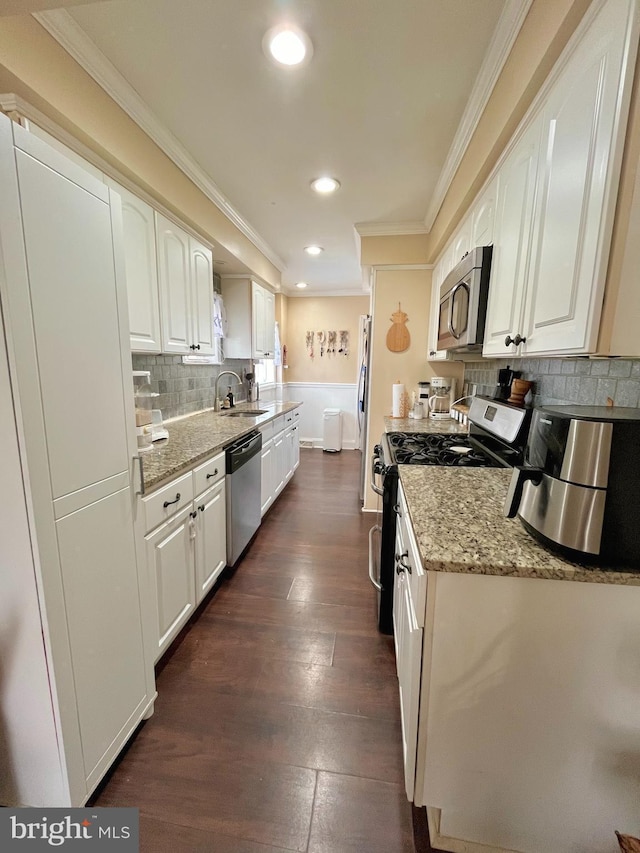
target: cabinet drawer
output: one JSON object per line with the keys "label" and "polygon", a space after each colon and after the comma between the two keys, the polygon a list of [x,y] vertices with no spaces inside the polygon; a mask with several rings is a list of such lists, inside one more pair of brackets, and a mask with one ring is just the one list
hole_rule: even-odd
{"label": "cabinet drawer", "polygon": [[274,419],[273,424],[273,435],[275,436],[285,428],[285,415],[281,415]]}
{"label": "cabinet drawer", "polygon": [[267,442],[271,440],[274,434],[274,425],[275,421],[272,421],[260,427],[259,430],[261,432],[263,439],[263,447]]}
{"label": "cabinet drawer", "polygon": [[174,480],[166,486],[146,497],[142,498],[144,524],[145,532],[148,532],[168,519],[192,501],[194,496],[192,472],[188,473]]}
{"label": "cabinet drawer", "polygon": [[197,496],[207,489],[220,481],[225,475],[225,453],[222,452],[198,466],[193,470],[194,484],[194,494]]}

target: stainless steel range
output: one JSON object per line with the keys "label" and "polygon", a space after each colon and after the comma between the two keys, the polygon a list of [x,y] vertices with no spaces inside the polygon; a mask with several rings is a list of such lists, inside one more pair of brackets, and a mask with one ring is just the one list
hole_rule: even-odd
{"label": "stainless steel range", "polygon": [[371,467],[371,487],[382,499],[382,522],[371,528],[369,536],[369,576],[379,594],[379,631],[392,634],[393,586],[397,508],[398,465],[429,465],[465,468],[472,467],[512,467],[522,464],[532,410],[516,407],[504,402],[478,396],[472,399],[469,414],[469,435],[460,434],[420,432],[416,433],[392,432],[383,434],[380,443],[375,447]]}

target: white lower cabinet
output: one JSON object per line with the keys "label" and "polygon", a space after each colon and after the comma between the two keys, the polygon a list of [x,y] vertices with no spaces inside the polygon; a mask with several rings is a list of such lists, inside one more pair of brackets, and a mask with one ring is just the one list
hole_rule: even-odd
{"label": "white lower cabinet", "polygon": [[[154,493],[142,499],[145,519],[158,521],[159,513],[170,511],[173,506],[176,511],[145,537],[147,564],[156,603],[155,660],[161,657],[226,567],[226,501],[224,453],[221,453]],[[212,484],[203,492],[192,499],[202,483],[208,482],[207,477]],[[148,529],[154,521],[147,521]]]}
{"label": "white lower cabinet", "polygon": [[413,801],[415,780],[422,655],[425,595],[426,591],[426,576],[423,570],[414,537],[407,522],[408,514],[401,485],[399,484],[397,510],[398,518],[396,532],[394,592],[393,610],[394,639],[400,700],[405,788],[408,799]]}
{"label": "white lower cabinet", "polygon": [[300,412],[298,408],[280,416],[260,429],[263,437],[262,458],[261,512],[263,516],[270,507],[292,477],[299,464],[300,459],[299,438],[299,422]]}
{"label": "white lower cabinet", "polygon": [[200,602],[212,587],[226,565],[226,495],[225,480],[223,479],[196,500],[195,537],[195,556],[196,602]]}
{"label": "white lower cabinet", "polygon": [[154,533],[146,537],[147,549],[147,564],[155,590],[157,614],[157,636],[156,661],[161,657],[195,608],[194,551],[191,518],[192,508],[189,507],[164,524]]}
{"label": "white lower cabinet", "polygon": [[265,440],[263,435],[263,444],[261,454],[261,515],[263,516],[272,504],[274,499],[273,488],[273,463],[274,455],[272,438]]}

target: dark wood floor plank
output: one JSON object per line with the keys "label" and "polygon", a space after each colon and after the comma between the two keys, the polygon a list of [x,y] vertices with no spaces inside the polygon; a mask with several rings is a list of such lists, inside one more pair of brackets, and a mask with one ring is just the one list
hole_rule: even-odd
{"label": "dark wood floor plank", "polygon": [[410,830],[411,810],[402,785],[396,785],[328,773],[319,773],[308,853],[393,853],[413,853],[412,835]]}
{"label": "dark wood floor plank", "polygon": [[252,696],[258,700],[282,702],[316,709],[389,720],[397,723],[399,718],[398,695],[398,684],[395,673],[386,676],[372,671],[371,667],[354,670],[285,661],[265,661]]}
{"label": "dark wood floor plank", "polygon": [[227,836],[169,822],[141,814],[140,819],[140,853],[201,853],[289,853],[291,848],[274,847],[243,840],[236,837]]}
{"label": "dark wood floor plank", "polygon": [[227,622],[243,622],[271,626],[286,624],[294,628],[331,633],[336,632],[377,637],[377,626],[368,608],[322,604],[311,602],[258,598],[235,593],[231,587],[216,595],[216,606],[206,611],[201,618],[204,623]]}
{"label": "dark wood floor plank", "polygon": [[313,577],[296,577],[293,581],[287,596],[288,600],[304,601],[343,606],[364,607],[375,616],[375,610],[377,606],[376,593],[372,586],[359,578],[346,577],[333,580]]}
{"label": "dark wood floor plank", "polygon": [[375,639],[341,634],[336,636],[333,660],[333,666],[353,671],[371,671],[378,672],[382,676],[391,676],[396,674],[396,666],[394,653],[393,636],[379,634]]}
{"label": "dark wood floor plank", "polygon": [[[398,750],[400,727],[398,721],[332,712],[262,699],[252,700],[211,692],[196,678],[185,678],[181,685],[181,695],[174,694],[162,704],[156,723],[156,735],[161,737],[173,760],[180,761],[200,752],[221,762],[257,760],[266,763],[281,764],[396,782],[402,778],[402,754]],[[190,722],[189,732],[179,732],[178,727],[188,706]]]}
{"label": "dark wood floor plank", "polygon": [[151,751],[134,751],[123,761],[120,772],[104,790],[95,805],[112,807],[135,804],[145,815],[213,834],[211,848],[215,851],[215,834],[303,852],[307,844],[316,779],[315,771],[303,768],[255,761],[247,762],[236,759],[225,761],[207,750],[205,740],[191,736],[167,742],[167,731],[157,725]]}
{"label": "dark wood floor plank", "polygon": [[331,665],[335,640],[335,632],[308,631],[303,628],[292,628],[285,625],[260,625],[210,618],[203,614],[198,623],[197,630],[190,630],[174,654],[186,661],[208,661],[221,654],[234,655],[259,659],[268,658]]}

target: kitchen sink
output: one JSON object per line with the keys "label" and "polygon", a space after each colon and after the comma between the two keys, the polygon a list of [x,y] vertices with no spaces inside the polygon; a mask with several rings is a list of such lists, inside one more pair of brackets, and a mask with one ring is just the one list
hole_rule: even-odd
{"label": "kitchen sink", "polygon": [[246,411],[224,411],[220,412],[221,415],[231,417],[256,417],[256,416],[268,413],[268,410],[258,410]]}

